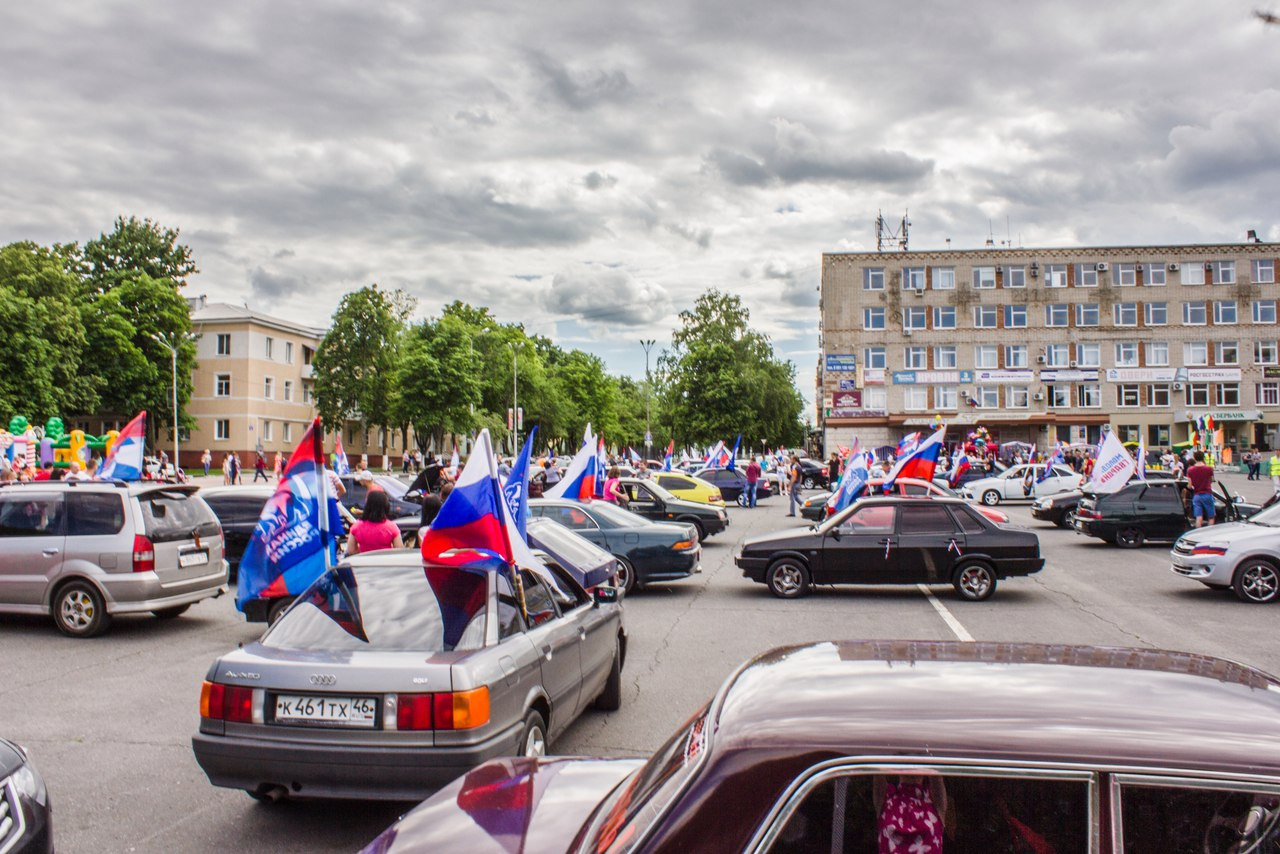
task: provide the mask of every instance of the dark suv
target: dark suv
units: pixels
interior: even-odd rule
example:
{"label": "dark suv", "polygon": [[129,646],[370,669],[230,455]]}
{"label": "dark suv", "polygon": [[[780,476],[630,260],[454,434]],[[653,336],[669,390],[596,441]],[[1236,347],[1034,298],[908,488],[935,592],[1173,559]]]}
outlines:
{"label": "dark suv", "polygon": [[[1136,548],[1148,540],[1174,541],[1194,525],[1188,502],[1184,501],[1185,480],[1135,481],[1112,494],[1083,493],[1075,512],[1073,525],[1078,533],[1100,538],[1125,548]],[[1256,512],[1259,507],[1228,496],[1219,484],[1214,496],[1217,523],[1240,521]]]}

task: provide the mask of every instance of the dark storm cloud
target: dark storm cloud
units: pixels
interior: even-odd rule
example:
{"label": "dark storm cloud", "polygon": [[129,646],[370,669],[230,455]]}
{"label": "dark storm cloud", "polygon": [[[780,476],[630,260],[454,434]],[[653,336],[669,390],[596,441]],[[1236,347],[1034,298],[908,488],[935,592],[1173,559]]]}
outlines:
{"label": "dark storm cloud", "polygon": [[818,150],[792,150],[776,147],[758,157],[741,152],[718,148],[707,154],[704,162],[732,184],[749,187],[762,187],[776,183],[784,184],[844,182],[911,188],[929,175],[935,166],[931,159],[914,157],[902,151],[877,150],[860,152],[850,155],[831,154]]}

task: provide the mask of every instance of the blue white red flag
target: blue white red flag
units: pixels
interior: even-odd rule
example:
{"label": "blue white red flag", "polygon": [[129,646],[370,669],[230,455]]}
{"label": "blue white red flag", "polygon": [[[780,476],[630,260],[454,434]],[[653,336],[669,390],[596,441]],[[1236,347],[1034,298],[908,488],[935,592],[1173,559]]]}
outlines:
{"label": "blue white red flag", "polygon": [[967,454],[960,448],[957,449],[953,457],[953,463],[950,478],[950,485],[954,488],[960,480],[961,476],[971,468],[971,462]]}
{"label": "blue white red flag", "polygon": [[836,489],[827,501],[828,515],[839,512],[854,502],[864,491],[869,478],[869,472],[866,456],[860,451],[859,442],[855,439],[853,448]]}
{"label": "blue white red flag", "polygon": [[135,481],[141,478],[144,467],[144,453],[146,414],[144,409],[120,431],[112,448],[98,474],[99,479],[104,480]]}
{"label": "blue white red flag", "polygon": [[608,461],[602,437],[598,442],[595,464],[595,477],[592,497],[598,499],[603,499],[604,494],[603,489],[608,469]]}
{"label": "blue white red flag", "polygon": [[732,451],[728,454],[728,458],[726,468],[730,470],[734,470],[737,456],[741,440],[741,434],[739,433],[735,441]]}
{"label": "blue white red flag", "polygon": [[632,448],[628,447],[628,452],[631,462],[638,464],[642,459],[640,455]]}
{"label": "blue white red flag", "polygon": [[730,457],[724,442],[721,440],[708,451],[705,461],[707,466],[711,468],[725,468]]}
{"label": "blue white red flag", "polygon": [[670,440],[663,462],[662,470],[668,472],[672,470],[672,463],[674,448],[674,440]]}
{"label": "blue white red flag", "polygon": [[490,436],[486,428],[478,436],[466,464],[434,520],[422,538],[421,553],[424,561],[459,566],[495,557],[508,565],[513,559],[512,544],[504,514],[506,504],[501,494]]}
{"label": "blue white red flag", "polygon": [[520,538],[527,542],[529,468],[532,445],[537,431],[537,425],[535,425],[528,436],[520,454],[512,468],[502,488],[502,494],[513,519],[515,527]]}
{"label": "blue white red flag", "polygon": [[327,495],[327,479],[324,473],[323,430],[318,417],[305,432],[283,471],[277,488],[264,507],[240,562],[236,604],[241,611],[249,600],[260,597],[273,598],[300,593],[336,559],[336,540],[329,532],[342,530],[342,519],[336,496]]}
{"label": "blue white red flag", "polygon": [[544,493],[548,498],[564,498],[572,500],[585,500],[593,498],[595,494],[597,444],[588,424],[583,444],[566,469],[563,478]]}
{"label": "blue white red flag", "polygon": [[920,432],[915,432],[903,437],[898,444],[896,454],[896,458],[900,459],[905,456],[911,454],[919,445],[921,435]]}
{"label": "blue white red flag", "polygon": [[945,440],[946,429],[945,425],[907,454],[899,458],[885,480],[883,487],[886,494],[890,492],[893,485],[898,477],[912,477],[928,481],[932,480],[937,461]]}
{"label": "blue white red flag", "polygon": [[1060,440],[1052,455],[1047,455],[1035,482],[1042,482],[1052,475],[1054,464],[1065,464],[1065,458],[1063,448],[1063,444]]}
{"label": "blue white red flag", "polygon": [[335,436],[334,465],[333,467],[336,474],[341,475],[349,475],[351,472],[347,456],[343,447],[340,436]]}

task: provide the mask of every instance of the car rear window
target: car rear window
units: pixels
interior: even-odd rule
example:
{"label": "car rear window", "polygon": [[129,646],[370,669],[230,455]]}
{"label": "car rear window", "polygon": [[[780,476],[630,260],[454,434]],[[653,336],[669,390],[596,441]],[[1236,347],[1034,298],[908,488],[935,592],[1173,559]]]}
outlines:
{"label": "car rear window", "polygon": [[96,536],[117,534],[123,529],[125,521],[123,499],[121,493],[82,493],[72,492],[67,495],[68,523],[67,532],[69,536]]}
{"label": "car rear window", "polygon": [[261,640],[267,648],[296,649],[330,652],[371,651],[410,651],[433,652],[481,648],[484,642],[488,591],[486,573],[444,566],[424,566],[420,563],[406,566],[339,566],[329,570],[308,588]]}
{"label": "car rear window", "polygon": [[195,535],[206,536],[216,535],[220,529],[217,519],[206,503],[196,496],[185,492],[154,491],[141,494],[137,497],[142,510],[146,535],[152,542],[169,542],[190,539]]}

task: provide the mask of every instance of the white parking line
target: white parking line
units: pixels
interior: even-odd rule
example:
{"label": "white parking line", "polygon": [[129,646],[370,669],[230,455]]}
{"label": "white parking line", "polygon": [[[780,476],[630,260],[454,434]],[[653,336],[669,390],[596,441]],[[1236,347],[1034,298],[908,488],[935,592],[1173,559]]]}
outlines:
{"label": "white parking line", "polygon": [[925,584],[917,584],[918,588],[925,596],[933,607],[959,640],[965,642],[974,642],[974,639],[963,626],[946,607],[932,592]]}

